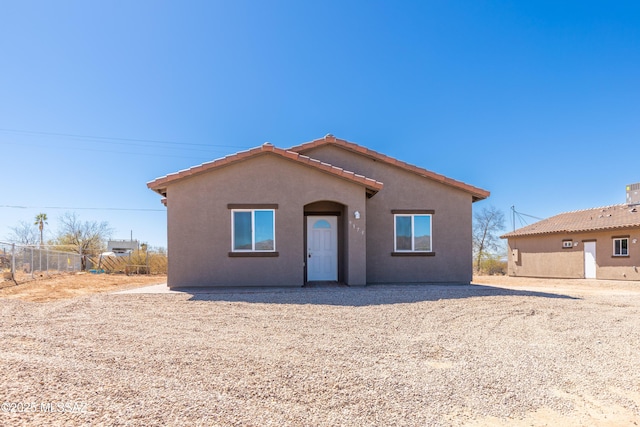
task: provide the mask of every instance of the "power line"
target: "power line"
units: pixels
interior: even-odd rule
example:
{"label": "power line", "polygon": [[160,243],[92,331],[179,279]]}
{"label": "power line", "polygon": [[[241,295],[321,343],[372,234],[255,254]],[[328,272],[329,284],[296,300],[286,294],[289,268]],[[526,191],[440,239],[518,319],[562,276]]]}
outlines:
{"label": "power line", "polygon": [[541,218],[534,216],[526,214],[519,212],[515,212],[520,216],[524,216],[538,220],[543,220],[543,218]]}
{"label": "power line", "polygon": [[[99,143],[104,144],[117,145],[129,147],[142,147],[146,148],[150,147],[157,148],[157,143],[150,143],[144,144],[128,142],[117,142],[99,139],[91,137],[85,138],[89,141],[96,141]],[[213,145],[209,146],[205,146],[209,148],[209,149],[186,148],[181,145],[194,145],[186,143],[184,144],[173,147],[163,147],[161,148],[168,149],[185,151],[196,152],[202,152],[221,151],[213,147],[222,147]]]}
{"label": "power line", "polygon": [[[184,156],[173,154],[162,154],[155,152],[135,153],[137,152],[128,152],[116,150],[109,150],[93,148],[81,147],[75,147],[74,150],[75,150],[104,153],[118,154],[136,156],[170,157],[172,158],[195,159],[201,159],[201,157],[189,156]],[[8,142],[4,142],[5,144],[14,145],[34,147],[43,148],[51,148],[51,145],[45,145],[29,143]],[[196,150],[199,151],[205,151],[203,150]]]}
{"label": "power line", "polygon": [[239,148],[234,145],[212,144],[190,143],[171,141],[147,139],[112,137],[85,135],[62,133],[38,131],[18,130],[14,129],[0,128],[0,131],[17,133],[41,135],[57,136],[61,136],[78,138],[93,139],[109,141],[109,140],[116,141],[141,142],[147,142],[183,146],[187,145],[189,146],[212,147],[222,147]]}
{"label": "power line", "polygon": [[[38,131],[23,130],[0,128],[0,132],[8,132],[29,135],[67,138],[65,142],[70,143],[73,148],[68,149],[87,151],[137,156],[169,157],[201,160],[204,153],[210,156],[214,153],[228,153],[228,150],[221,147],[232,148],[238,151],[247,149],[251,147],[234,145],[190,143],[171,141],[148,139],[112,137]],[[51,149],[53,144],[49,140],[45,146],[30,141],[24,142],[3,141],[3,144],[18,145],[22,147],[26,146]],[[112,146],[125,146],[129,148],[143,148],[145,152],[139,152],[123,151]],[[180,150],[179,154],[168,151],[161,152],[161,150]],[[98,144],[110,146],[103,150]],[[74,144],[74,139],[81,144]],[[87,147],[87,142],[94,145]],[[57,148],[64,149],[58,144]]]}
{"label": "power line", "polygon": [[0,205],[0,208],[23,209],[37,209],[68,210],[92,210],[115,211],[132,211],[155,212],[166,212],[166,209],[160,209],[138,208],[124,208],[102,207],[72,207],[50,206],[30,206],[8,205]]}
{"label": "power line", "polygon": [[544,218],[540,218],[532,215],[522,213],[515,210],[515,206],[511,206],[512,214],[512,223],[513,229],[515,232],[516,226],[516,218],[517,218],[519,222],[521,227],[528,225],[528,223],[524,217],[532,218],[537,220],[541,220]]}

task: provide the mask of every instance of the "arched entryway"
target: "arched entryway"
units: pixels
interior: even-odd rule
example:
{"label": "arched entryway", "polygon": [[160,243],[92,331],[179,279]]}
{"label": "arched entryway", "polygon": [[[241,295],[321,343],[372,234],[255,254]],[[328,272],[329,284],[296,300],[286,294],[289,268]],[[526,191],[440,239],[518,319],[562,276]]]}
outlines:
{"label": "arched entryway", "polygon": [[344,282],[346,266],[345,259],[345,241],[344,236],[345,206],[337,202],[329,201],[319,201],[308,204],[304,207],[304,241],[305,245],[304,249],[305,283],[314,282],[333,282],[340,283]]}

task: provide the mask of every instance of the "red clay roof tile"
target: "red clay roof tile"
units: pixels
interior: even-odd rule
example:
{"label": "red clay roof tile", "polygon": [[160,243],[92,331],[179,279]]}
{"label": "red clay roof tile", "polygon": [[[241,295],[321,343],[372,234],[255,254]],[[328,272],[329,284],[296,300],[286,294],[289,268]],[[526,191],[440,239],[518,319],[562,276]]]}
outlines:
{"label": "red clay roof tile", "polygon": [[395,166],[417,174],[423,177],[431,179],[467,192],[471,194],[474,201],[482,200],[490,196],[489,191],[455,180],[411,164],[402,161],[351,142],[341,139],[329,134],[323,138],[318,139],[289,148],[288,150],[298,152],[302,154],[306,151],[324,145],[334,145],[350,151],[363,154],[369,157]]}
{"label": "red clay roof tile", "polygon": [[562,213],[527,226],[501,236],[501,238],[507,238],[559,233],[586,232],[615,229],[640,227],[640,206],[631,206],[624,204],[616,205]]}
{"label": "red clay roof tile", "polygon": [[182,179],[191,176],[199,174],[260,155],[276,155],[281,157],[316,169],[364,186],[370,194],[374,194],[383,188],[383,183],[354,173],[318,160],[309,157],[296,152],[285,150],[275,147],[268,143],[266,143],[261,146],[245,151],[240,152],[184,170],[161,177],[147,183],[147,187],[166,197],[166,188],[168,184]]}

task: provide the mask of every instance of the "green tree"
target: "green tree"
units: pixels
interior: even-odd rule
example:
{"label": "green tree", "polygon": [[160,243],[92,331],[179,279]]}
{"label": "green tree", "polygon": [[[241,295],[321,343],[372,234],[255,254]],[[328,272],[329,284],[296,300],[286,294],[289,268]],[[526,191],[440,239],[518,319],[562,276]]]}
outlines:
{"label": "green tree", "polygon": [[36,215],[34,225],[38,225],[38,226],[40,233],[40,245],[42,248],[43,244],[43,235],[44,225],[47,224],[48,226],[48,222],[47,214],[45,213],[38,213],[40,214]]}
{"label": "green tree", "polygon": [[473,225],[473,250],[476,266],[476,271],[480,272],[483,260],[488,255],[500,249],[500,241],[498,233],[505,229],[505,217],[502,211],[492,206],[482,209],[474,214]]}

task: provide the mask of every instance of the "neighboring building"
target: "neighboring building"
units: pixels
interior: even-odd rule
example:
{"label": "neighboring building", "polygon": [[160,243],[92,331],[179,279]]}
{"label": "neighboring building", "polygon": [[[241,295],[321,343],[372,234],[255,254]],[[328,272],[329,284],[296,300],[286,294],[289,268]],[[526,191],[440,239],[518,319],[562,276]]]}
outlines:
{"label": "neighboring building", "polygon": [[117,256],[127,256],[137,250],[139,246],[139,242],[136,240],[109,240],[107,244],[107,252],[112,253]]}
{"label": "neighboring building", "polygon": [[400,161],[328,134],[323,138],[285,150],[266,143],[260,147],[232,155],[148,182],[148,187],[162,195],[167,208],[169,265],[168,283],[171,288],[195,286],[301,286],[310,281],[336,281],[351,285],[379,283],[470,283],[472,275],[472,203],[489,197],[489,192]]}
{"label": "neighboring building", "polygon": [[627,203],[623,204],[564,213],[554,216],[506,234],[500,237],[508,239],[508,272],[509,276],[564,278],[585,278],[627,280],[640,280],[640,184],[627,186]]}

